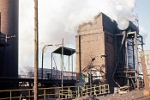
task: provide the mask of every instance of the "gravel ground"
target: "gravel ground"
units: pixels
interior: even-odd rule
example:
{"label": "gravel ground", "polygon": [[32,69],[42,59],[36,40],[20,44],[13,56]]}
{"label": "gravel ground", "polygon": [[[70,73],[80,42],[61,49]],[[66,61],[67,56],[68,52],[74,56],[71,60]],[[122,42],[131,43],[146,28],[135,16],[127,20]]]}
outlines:
{"label": "gravel ground", "polygon": [[[75,100],[135,100],[136,99],[137,100],[136,98],[138,98],[145,96],[143,94],[143,90],[134,90],[132,91],[131,91],[127,93],[121,94],[122,95],[118,94],[111,94],[100,96],[95,97],[91,96],[86,96],[74,99]],[[146,100],[150,100],[150,99],[146,99]],[[145,100],[144,98],[143,100]],[[138,99],[139,100],[141,99]]]}

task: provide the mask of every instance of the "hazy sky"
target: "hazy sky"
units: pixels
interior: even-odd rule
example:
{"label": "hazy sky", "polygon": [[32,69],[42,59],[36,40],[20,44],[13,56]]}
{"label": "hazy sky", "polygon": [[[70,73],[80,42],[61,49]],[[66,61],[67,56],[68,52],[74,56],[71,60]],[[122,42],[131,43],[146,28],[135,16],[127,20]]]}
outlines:
{"label": "hazy sky", "polygon": [[[116,20],[124,16],[126,17],[130,17],[137,14],[138,16],[140,29],[141,33],[144,36],[146,45],[145,44],[145,49],[150,50],[150,20],[148,20],[150,17],[150,0],[96,0],[39,0],[39,54],[39,61],[40,59],[39,67],[41,67],[41,51],[44,45],[51,44],[59,44],[61,43],[61,39],[64,38],[65,40],[65,45],[67,45],[75,48],[75,36],[77,33],[78,25],[84,22],[92,21],[94,17],[95,16],[99,13],[102,12],[106,14],[112,18]],[[34,60],[33,56],[34,44],[34,6],[33,1],[35,0],[19,0],[20,3],[19,8],[19,38],[19,66],[20,68],[24,68],[26,66],[33,66],[33,62]],[[44,66],[48,68],[50,65],[50,52],[57,47],[50,47],[45,51]]]}
{"label": "hazy sky", "polygon": [[144,33],[145,32],[144,36],[146,33],[147,36],[145,40],[144,50],[145,49],[146,50],[150,50],[150,19],[149,21],[150,15],[150,9],[149,11],[150,7],[149,4],[150,6],[150,0],[137,0],[136,6],[134,10],[134,13],[138,14],[139,24],[141,31],[142,29]]}

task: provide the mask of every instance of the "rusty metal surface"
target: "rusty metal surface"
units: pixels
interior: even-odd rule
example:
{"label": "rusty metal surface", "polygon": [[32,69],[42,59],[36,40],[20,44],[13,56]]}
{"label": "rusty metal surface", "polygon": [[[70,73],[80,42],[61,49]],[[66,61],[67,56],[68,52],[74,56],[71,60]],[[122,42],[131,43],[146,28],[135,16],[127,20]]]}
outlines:
{"label": "rusty metal surface", "polygon": [[147,71],[145,60],[145,56],[144,51],[142,51],[140,52],[141,58],[141,62],[143,75],[145,87],[145,89],[148,89],[149,87],[149,80],[147,74],[148,76]]}

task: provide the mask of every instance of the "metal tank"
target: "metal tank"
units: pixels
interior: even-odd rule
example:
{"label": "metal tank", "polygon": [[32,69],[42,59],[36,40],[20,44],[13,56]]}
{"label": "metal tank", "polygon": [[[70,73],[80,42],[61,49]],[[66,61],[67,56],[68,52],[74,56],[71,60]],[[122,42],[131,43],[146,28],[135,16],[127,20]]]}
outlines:
{"label": "metal tank", "polygon": [[0,28],[1,26],[0,35],[0,41],[2,45],[0,47],[0,77],[18,77],[18,36],[18,18],[19,4],[19,0],[0,0],[0,5],[1,19],[1,23]]}

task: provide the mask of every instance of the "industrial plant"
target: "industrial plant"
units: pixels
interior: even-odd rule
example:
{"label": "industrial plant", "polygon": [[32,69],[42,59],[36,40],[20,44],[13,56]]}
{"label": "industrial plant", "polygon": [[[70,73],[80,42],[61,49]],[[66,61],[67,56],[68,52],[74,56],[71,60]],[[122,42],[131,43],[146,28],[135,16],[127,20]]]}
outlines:
{"label": "industrial plant", "polygon": [[[80,75],[82,72],[84,76],[88,78],[90,74],[93,75],[93,81],[99,79],[100,84],[101,83],[109,83],[110,87],[112,87],[112,89],[115,85],[122,86],[126,85],[130,86],[133,85],[134,87],[135,82],[140,81],[139,78],[139,58],[138,53],[143,50],[143,39],[141,35],[139,34],[138,27],[136,26],[131,22],[121,22],[122,21],[126,21],[126,19],[121,19],[120,22],[121,24],[120,27],[127,28],[125,29],[119,29],[116,22],[111,20],[109,17],[102,13],[100,13],[100,14],[96,16],[94,22],[87,23],[80,26],[79,27],[78,34],[76,37],[76,42],[77,62],[76,72]],[[121,26],[122,24],[123,23],[128,24],[128,26]]]}
{"label": "industrial plant", "polygon": [[[41,68],[38,69],[40,74],[38,76],[38,98],[45,100],[55,100],[59,99],[72,100],[84,100],[79,97],[90,96],[96,96],[96,97],[105,95],[106,96],[112,94],[127,94],[133,91],[142,91],[140,95],[133,97],[132,100],[150,100],[148,99],[142,99],[150,96],[149,84],[150,86],[149,75],[150,55],[150,51],[144,50],[143,45],[143,38],[139,31],[138,20],[132,21],[126,18],[122,18],[118,21],[113,20],[102,12],[95,16],[94,21],[93,21],[79,25],[75,39],[76,44],[75,49],[66,46],[62,43],[61,47],[58,48],[51,53],[51,64],[50,69]],[[34,86],[34,70],[30,73],[29,71],[28,77],[22,77],[18,75],[18,39],[19,35],[18,30],[18,14],[19,0],[0,0],[0,100],[16,100],[21,100],[25,94],[27,100],[32,100],[35,92],[33,88]],[[58,54],[62,60],[62,64],[58,64],[63,68],[60,70],[57,69],[56,63],[53,58],[53,54]],[[63,58],[68,57],[67,63],[69,63],[67,67],[69,70],[64,72],[64,63]],[[76,56],[76,61],[74,66],[74,60],[72,56]],[[75,66],[76,72],[72,72]],[[94,99],[86,99],[89,100],[96,100]],[[131,100],[130,98],[125,100]]]}

